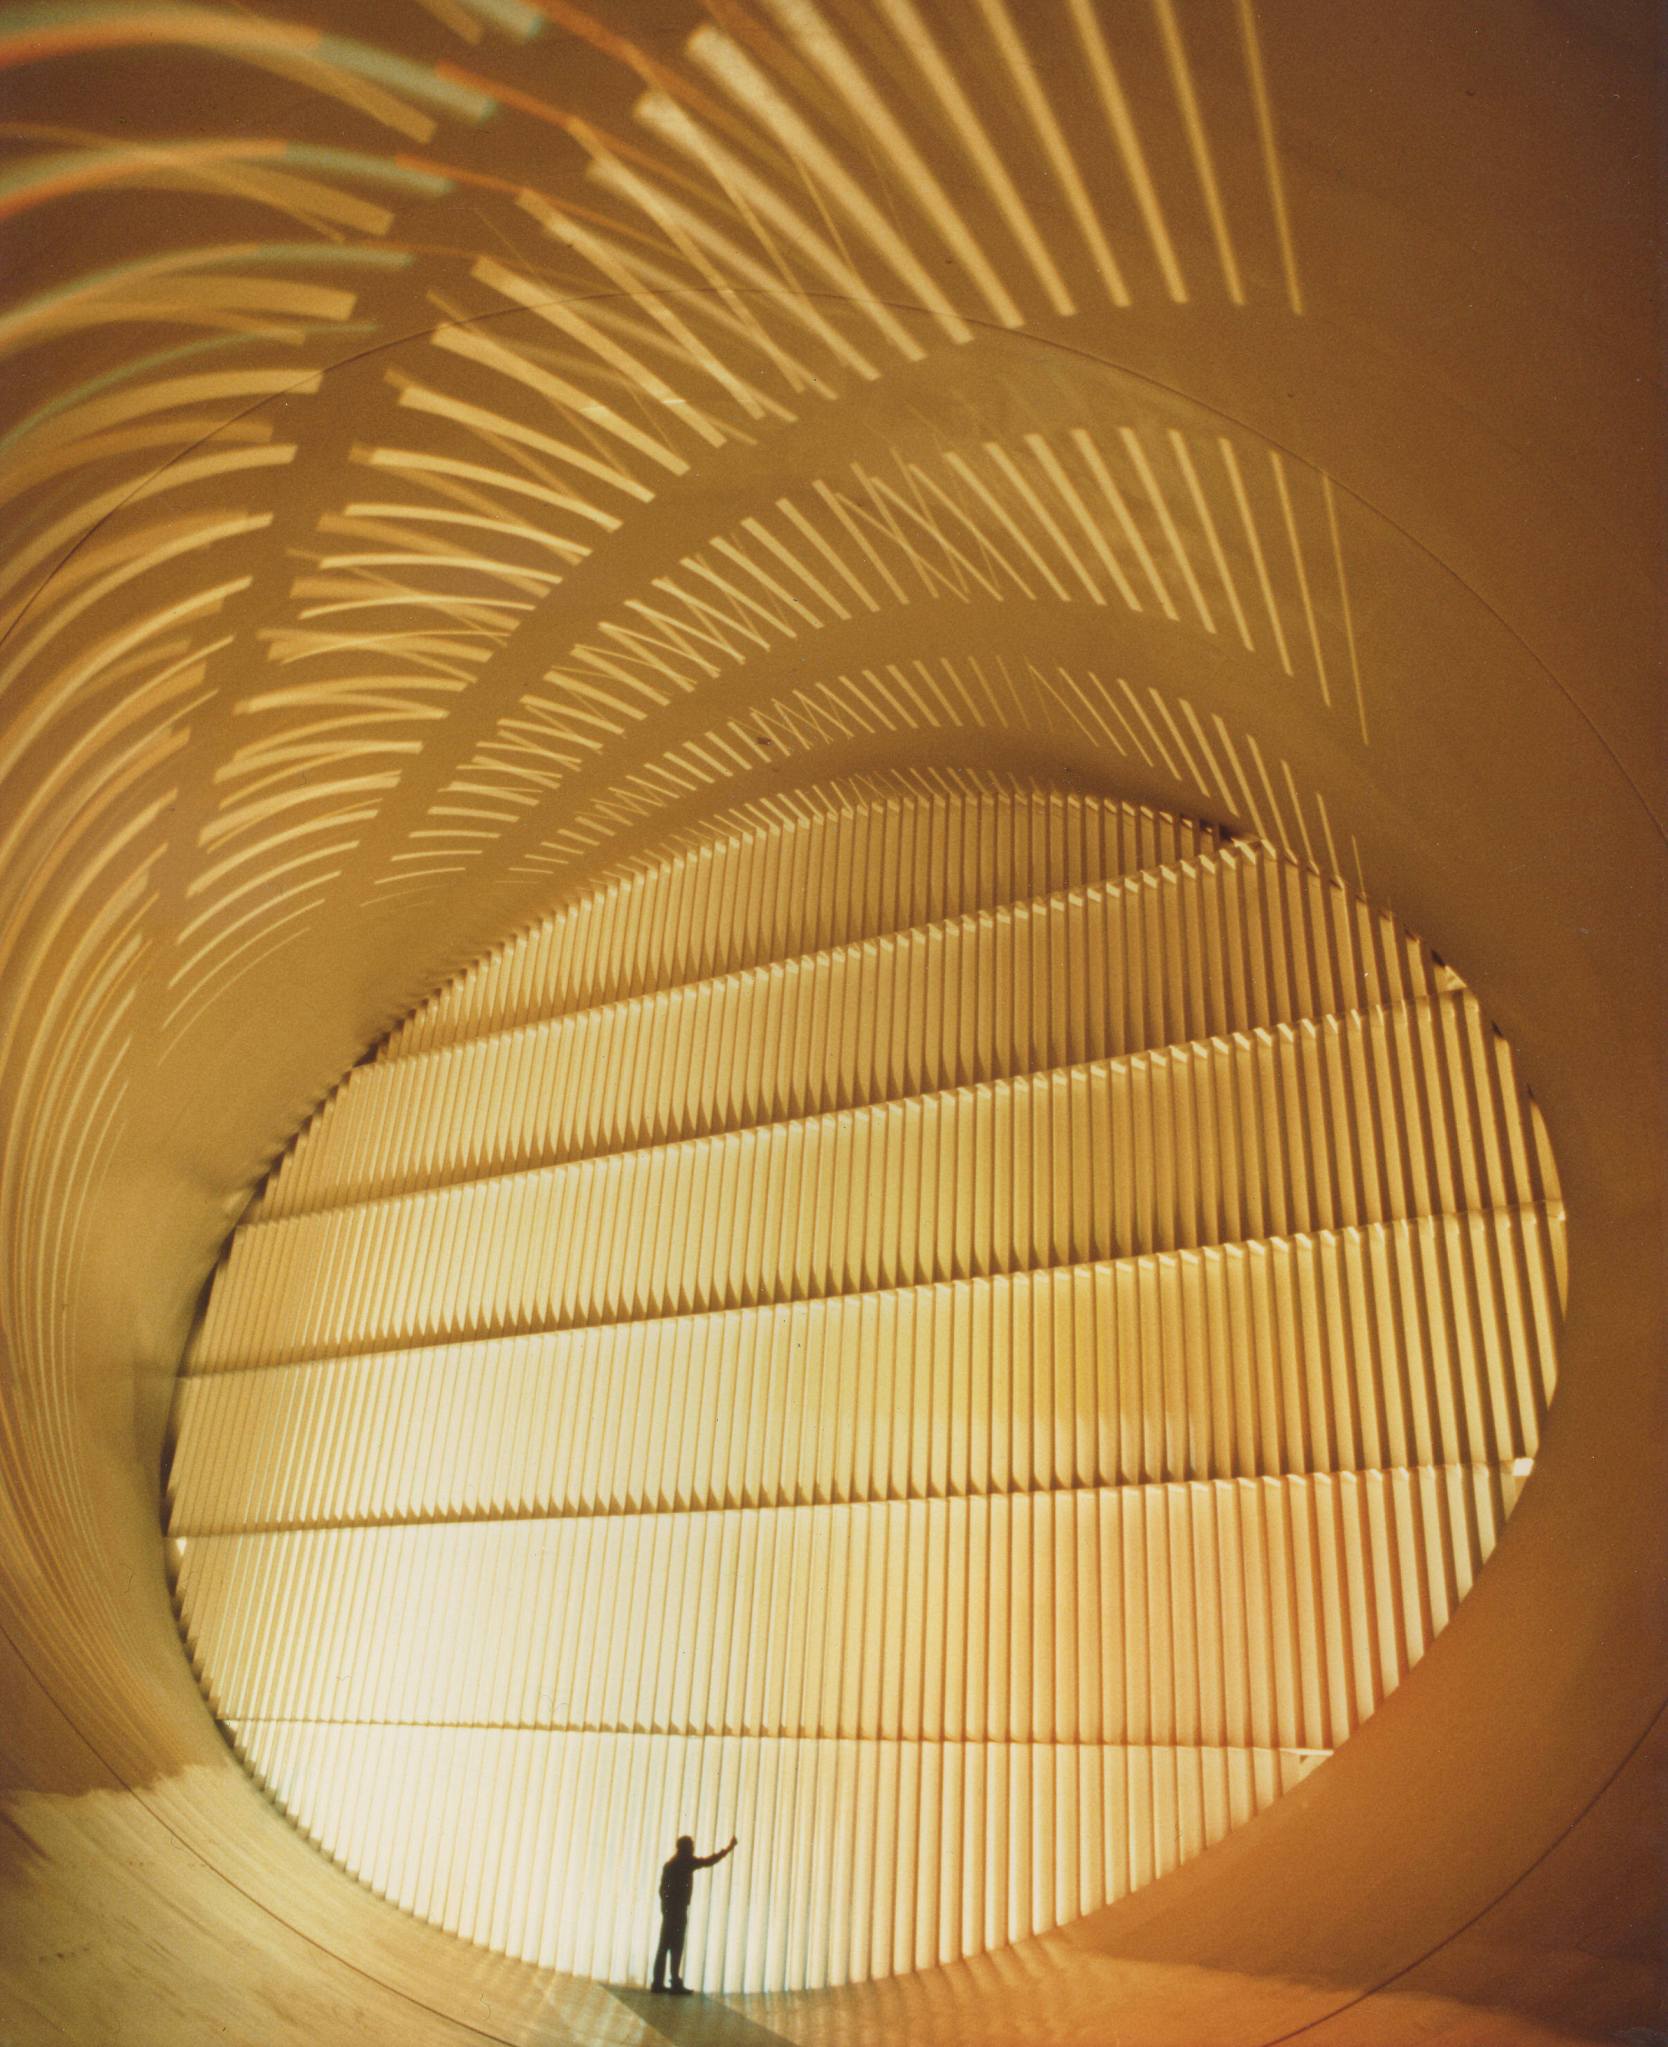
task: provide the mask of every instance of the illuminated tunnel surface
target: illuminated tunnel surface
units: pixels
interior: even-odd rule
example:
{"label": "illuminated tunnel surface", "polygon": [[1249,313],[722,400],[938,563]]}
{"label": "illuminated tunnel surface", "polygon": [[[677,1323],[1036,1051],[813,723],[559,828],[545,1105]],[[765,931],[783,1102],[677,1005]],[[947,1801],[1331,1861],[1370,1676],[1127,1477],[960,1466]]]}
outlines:
{"label": "illuminated tunnel surface", "polygon": [[1271,849],[1113,803],[972,791],[938,799],[802,800],[795,816],[707,841],[592,893],[465,973],[350,1076],[280,1164],[214,1283],[177,1409],[168,1519],[181,1621],[206,1693],[247,1765],[302,1828],[378,1892],[468,1938],[550,1966],[639,1981],[657,1929],[642,1879],[672,1831],[749,1841],[700,1919],[691,1970],[709,1988],[804,1989],[946,1962],[1064,1924],[1162,1875],[1275,1801],[1371,1714],[1468,1592],[1529,1472],[1552,1379],[1563,1214],[1540,1120],[1464,984],[1389,919]]}
{"label": "illuminated tunnel surface", "polygon": [[[656,2042],[674,2022],[588,1978],[642,1979],[664,1767],[749,1854],[702,1881],[702,1978],[801,2047],[882,2040],[1186,2045],[1554,2047],[1654,2022],[1662,1642],[1660,558],[1655,15],[1633,1],[1416,0],[1390,11],[1297,0],[309,0],[292,8],[72,0],[0,10],[0,1130],[0,2033],[17,2042]],[[795,1681],[694,1648],[670,1699],[557,1627],[712,1541],[758,1645],[796,1643],[817,1600],[883,1656]],[[799,1331],[864,1407],[792,1461],[736,1419],[805,1413]],[[1210,1571],[1233,1546],[1270,1648],[1211,1657]],[[929,1593],[978,1561],[1007,1619],[957,1640]],[[827,1171],[827,1237],[767,1238],[781,1183]],[[510,1427],[526,1389],[620,1388],[614,1408]],[[580,1860],[560,1787],[571,1764],[619,1830]],[[972,1436],[974,1370],[996,1372],[1007,1331],[1008,1438]],[[349,1588],[383,1628],[375,1658],[323,1642]],[[660,1398],[687,1334],[715,1423]],[[829,1063],[813,1038],[824,1013],[883,1018]],[[1312,1362],[1315,1385],[1236,1380],[1239,1357]],[[852,1558],[901,1602],[857,1622]],[[1259,1286],[1300,1335],[1258,1349]],[[475,1638],[517,1599],[546,1619]],[[626,1386],[666,1428],[624,1426]]]}

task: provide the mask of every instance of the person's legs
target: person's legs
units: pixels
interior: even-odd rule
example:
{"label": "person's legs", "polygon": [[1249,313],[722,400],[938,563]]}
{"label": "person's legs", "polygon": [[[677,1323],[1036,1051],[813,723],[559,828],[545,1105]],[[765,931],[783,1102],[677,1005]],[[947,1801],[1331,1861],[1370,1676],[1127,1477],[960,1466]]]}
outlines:
{"label": "person's legs", "polygon": [[[653,1966],[652,1987],[657,1990],[664,1989],[666,1962],[671,1957],[674,1981],[678,1977],[681,1961],[682,1939],[682,1926],[669,1914],[663,1912],[661,1932]],[[674,1929],[676,1933],[674,1946]]]}
{"label": "person's legs", "polygon": [[687,1922],[686,1917],[680,1915],[677,1919],[667,1921],[666,1937],[669,1943],[669,1953],[671,1984],[672,1990],[683,1990],[682,1967]]}

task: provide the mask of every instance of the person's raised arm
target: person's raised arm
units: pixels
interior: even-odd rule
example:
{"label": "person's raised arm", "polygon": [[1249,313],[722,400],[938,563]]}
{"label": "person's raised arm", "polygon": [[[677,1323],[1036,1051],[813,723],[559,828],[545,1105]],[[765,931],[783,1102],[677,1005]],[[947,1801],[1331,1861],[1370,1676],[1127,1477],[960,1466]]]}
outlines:
{"label": "person's raised arm", "polygon": [[710,1867],[720,1862],[733,1852],[738,1844],[737,1836],[732,1835],[730,1843],[725,1847],[706,1857],[696,1858],[695,1867]]}

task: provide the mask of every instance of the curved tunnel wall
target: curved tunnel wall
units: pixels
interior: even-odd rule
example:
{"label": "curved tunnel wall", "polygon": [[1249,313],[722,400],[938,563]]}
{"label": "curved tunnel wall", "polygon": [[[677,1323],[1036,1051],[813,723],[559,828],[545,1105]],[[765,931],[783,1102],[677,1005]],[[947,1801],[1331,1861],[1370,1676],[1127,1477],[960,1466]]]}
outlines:
{"label": "curved tunnel wall", "polygon": [[[1104,1918],[1044,2004],[1068,2037],[1075,1979],[1153,2037],[1259,2039],[1318,2023],[1392,1977],[1464,2001],[1638,2013],[1637,1932],[1591,1933],[1574,1890],[1526,1886],[1542,1916],[1496,1951],[1463,1933],[1596,1817],[1662,1697],[1650,1530],[1660,1490],[1656,945],[1654,257],[1648,218],[1654,30],[1643,8],[1409,7],[1389,22],[1312,6],[978,9],[955,40],[921,8],[494,9],[415,9],[63,11],[6,23],[13,307],[3,826],[4,1614],[14,1856],[6,1980],[30,2024],[98,2010],[172,2043],[221,2021],[228,1978],[247,1979],[252,2035],[354,2011],[367,2033],[520,2036],[544,1991],[475,1976],[304,1854],[227,1757],[180,1658],[155,1543],[158,1454],[192,1304],[251,1186],[350,1062],[463,961],[710,811],[833,777],[991,769],[1208,818],[1367,889],[1462,966],[1546,1109],[1573,1220],[1562,1387],[1530,1489],[1480,1587],[1386,1709],[1269,1818]],[[933,2019],[964,2040],[1005,2010],[996,1990]],[[62,1968],[87,1898],[106,1933]],[[1188,1968],[1234,1982],[1215,2006]]]}

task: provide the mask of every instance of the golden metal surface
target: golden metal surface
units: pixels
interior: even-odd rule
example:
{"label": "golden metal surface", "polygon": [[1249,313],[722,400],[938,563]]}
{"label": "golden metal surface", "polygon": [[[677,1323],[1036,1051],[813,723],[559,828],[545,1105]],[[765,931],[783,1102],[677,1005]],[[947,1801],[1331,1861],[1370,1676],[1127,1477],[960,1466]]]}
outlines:
{"label": "golden metal surface", "polygon": [[[457,1177],[460,1214],[510,1165],[554,1203],[600,1152],[739,1158],[741,1133],[868,1112],[856,1057],[826,1100],[791,1068],[670,1095],[567,1096],[533,1139],[517,1113],[364,1148],[398,1084],[495,1090],[618,1054],[539,1009],[556,986],[517,938],[590,898],[623,916],[669,859],[712,880],[699,848],[813,836],[809,790],[843,811],[1035,789],[1200,821],[1224,852],[1175,853],[1238,888],[1277,868],[1391,909],[1476,991],[1375,991],[1447,1020],[1456,1071],[1478,1069],[1478,1015],[1504,1031],[1556,1149],[1569,1259],[1557,1395],[1527,1489],[1475,1590],[1379,1710],[1273,1811],[1071,1928],[888,1985],[773,1991],[747,2021],[803,2042],[863,2038],[1271,2042],[1600,2038],[1652,2018],[1637,1899],[1656,1882],[1635,1822],[1662,1694],[1660,463],[1655,203],[1657,23],[1643,6],[1420,0],[1393,11],[1316,0],[300,0],[290,8],[91,0],[0,15],[0,2029],[26,2042],[656,2037],[643,2013],[572,1977],[469,1950],[351,1884],[284,1824],[236,1764],[181,1657],[159,1541],[161,1467],[197,1302],[240,1214],[314,1114],[238,1244],[303,1246],[366,1212],[373,1190],[414,1243],[414,1186]],[[736,951],[586,953],[550,1014],[666,1015],[668,1067],[704,988],[725,1029],[775,958],[818,953],[816,1003],[862,983],[864,934],[803,899],[804,935],[734,923]],[[1153,1080],[1156,1056],[1241,1030],[1296,1047],[1343,1009],[1236,1019],[1209,958],[1160,1035],[995,1045],[988,1067],[910,1062],[884,1084],[901,1098],[1035,1088],[1060,1068]],[[1511,1138],[1447,1169],[1517,1193],[1454,1203],[1495,1212],[1498,1255],[1550,1263],[1542,1146]],[[1398,1281],[1437,1285],[1364,1179],[1333,1175],[1332,1208],[1232,1227],[1315,1244],[1379,1243]],[[576,1324],[617,1319],[622,1290],[744,1319],[772,1305],[719,1262],[672,1278],[655,1255],[606,1275]],[[504,1283],[502,1331],[455,1326],[441,1292],[410,1322],[446,1356],[493,1343],[506,1374],[553,1318]],[[520,982],[489,1078],[466,979],[424,1007],[468,963],[510,943]],[[274,1324],[258,1383],[292,1388],[355,1340]],[[1455,1409],[1455,1456],[1537,1411],[1509,1373],[1474,1417]],[[1076,1240],[1062,1266],[1201,1255],[1204,1238]],[[1401,1040],[1387,1025],[1335,1039],[1395,1093]],[[993,893],[912,904],[896,929],[975,920]],[[1114,1482],[1242,1488],[1274,1469],[1171,1476],[1119,1468]],[[1036,1286],[1017,1268],[951,1266],[948,1288]],[[1383,1157],[1387,1094],[1358,1098]],[[337,1085],[406,1015],[426,1020]]]}

